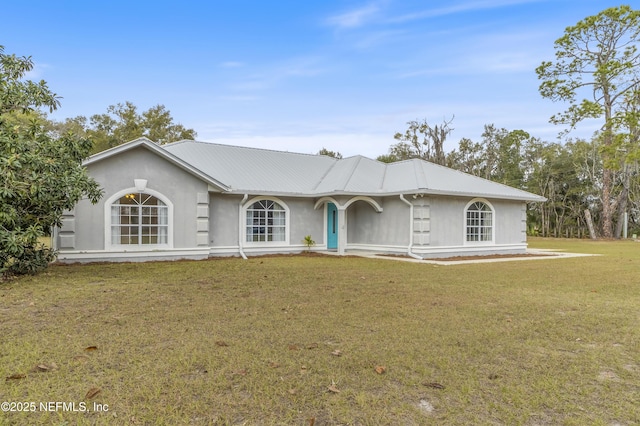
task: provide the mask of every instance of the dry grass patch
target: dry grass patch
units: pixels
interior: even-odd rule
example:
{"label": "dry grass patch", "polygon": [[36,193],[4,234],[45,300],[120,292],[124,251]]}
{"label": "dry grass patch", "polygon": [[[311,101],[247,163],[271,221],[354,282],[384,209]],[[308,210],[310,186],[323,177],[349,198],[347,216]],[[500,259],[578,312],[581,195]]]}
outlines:
{"label": "dry grass patch", "polygon": [[[84,402],[89,410],[2,414],[0,424],[293,424],[372,424],[635,424],[640,418],[640,390],[639,243],[552,242],[562,249],[605,254],[599,257],[451,266],[447,267],[372,259],[308,256],[136,264],[54,266],[45,274],[0,284],[0,401],[47,401]],[[93,402],[108,405],[108,411],[93,412]],[[533,240],[532,245],[549,246],[545,240]]]}

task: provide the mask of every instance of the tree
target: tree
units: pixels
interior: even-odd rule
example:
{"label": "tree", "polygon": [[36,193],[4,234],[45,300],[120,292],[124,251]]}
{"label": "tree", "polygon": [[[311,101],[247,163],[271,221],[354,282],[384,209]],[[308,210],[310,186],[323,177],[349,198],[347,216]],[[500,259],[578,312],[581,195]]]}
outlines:
{"label": "tree", "polygon": [[613,237],[613,219],[617,203],[613,195],[613,173],[620,165],[613,157],[618,147],[616,133],[629,132],[629,124],[638,120],[630,112],[629,102],[638,101],[640,58],[637,47],[640,42],[640,12],[632,10],[628,5],[607,9],[594,16],[588,17],[565,30],[564,36],[555,41],[555,62],[543,62],[536,70],[538,77],[542,82],[539,89],[542,96],[557,101],[569,102],[569,108],[551,117],[551,123],[568,125],[570,130],[586,119],[597,119],[602,121],[600,151],[604,165],[600,199],[602,206],[602,233],[605,238]]}
{"label": "tree", "polygon": [[418,158],[436,163],[436,164],[445,165],[446,161],[444,146],[446,139],[453,130],[450,126],[453,120],[453,117],[448,121],[444,119],[442,124],[433,126],[429,125],[425,118],[422,122],[414,120],[407,123],[409,127],[404,133],[396,133],[393,138],[399,141],[397,144],[391,146],[388,155],[378,157],[378,161],[388,162],[399,161],[414,158]]}
{"label": "tree", "polygon": [[323,147],[320,151],[318,151],[317,155],[323,155],[331,157],[338,159],[342,159],[343,157],[341,153],[337,151],[332,151],[327,149]]}
{"label": "tree", "polygon": [[384,154],[377,157],[376,156],[376,160],[383,163],[391,163],[396,162],[401,160],[394,155],[390,154]]}
{"label": "tree", "polygon": [[54,129],[59,133],[71,131],[80,136],[90,138],[93,142],[92,153],[97,153],[143,136],[161,144],[187,139],[195,139],[197,133],[192,129],[187,129],[181,124],[175,124],[169,110],[163,105],[157,105],[139,115],[136,105],[130,102],[109,105],[105,114],[94,114],[88,119],[83,116],[67,119],[63,123],[53,123]]}
{"label": "tree", "polygon": [[447,154],[447,166],[460,171],[478,176],[484,175],[482,166],[484,153],[483,146],[481,143],[474,142],[468,138],[462,138],[459,143],[457,149],[454,149]]}
{"label": "tree", "polygon": [[511,186],[519,187],[523,185],[524,174],[522,166],[524,147],[532,137],[524,130],[516,130],[510,131],[504,128],[499,129],[492,124],[484,126],[483,139],[481,143],[476,143],[465,137],[459,143],[458,148],[449,152],[446,158],[446,166]]}
{"label": "tree", "polygon": [[68,133],[56,138],[47,130],[38,108],[45,107],[52,111],[60,106],[59,98],[48,87],[44,80],[37,83],[24,79],[25,74],[33,68],[31,57],[18,57],[4,53],[4,48],[0,45],[0,275],[34,273],[45,268],[55,255],[54,251],[38,242],[39,238],[49,233],[52,227],[60,225],[63,211],[74,207],[81,198],[88,197],[94,204],[101,197],[101,191],[96,182],[88,176],[81,163],[91,150],[91,142]]}

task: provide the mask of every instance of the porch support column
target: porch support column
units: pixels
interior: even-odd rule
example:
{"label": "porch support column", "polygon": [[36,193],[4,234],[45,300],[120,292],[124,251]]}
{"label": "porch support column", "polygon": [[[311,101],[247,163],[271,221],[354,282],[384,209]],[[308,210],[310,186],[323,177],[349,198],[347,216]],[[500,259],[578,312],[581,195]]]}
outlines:
{"label": "porch support column", "polygon": [[346,212],[346,208],[342,206],[337,205],[338,221],[338,230],[339,228],[338,237],[338,246],[337,250],[339,255],[344,255],[346,250],[347,240]]}

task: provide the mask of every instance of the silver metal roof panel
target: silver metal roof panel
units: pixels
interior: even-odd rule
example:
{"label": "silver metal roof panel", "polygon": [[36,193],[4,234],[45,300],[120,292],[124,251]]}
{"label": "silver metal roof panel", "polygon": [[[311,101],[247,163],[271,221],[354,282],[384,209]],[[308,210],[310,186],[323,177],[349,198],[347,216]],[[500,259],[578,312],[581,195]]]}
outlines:
{"label": "silver metal roof panel", "polygon": [[543,197],[422,160],[416,159],[387,164],[361,156],[356,156],[338,160],[331,157],[191,141],[182,141],[162,146],[165,150],[230,188],[230,192],[260,194],[274,194],[308,196],[316,196],[330,194],[392,195],[404,193],[415,193],[470,196],[528,201],[545,201]]}

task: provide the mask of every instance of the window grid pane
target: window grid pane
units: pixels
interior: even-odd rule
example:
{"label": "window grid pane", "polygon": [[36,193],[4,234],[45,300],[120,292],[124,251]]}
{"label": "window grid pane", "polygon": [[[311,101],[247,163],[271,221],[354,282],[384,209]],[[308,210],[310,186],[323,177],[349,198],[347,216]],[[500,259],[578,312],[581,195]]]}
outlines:
{"label": "window grid pane", "polygon": [[168,207],[160,200],[148,194],[127,194],[114,203],[111,208],[111,243],[126,245],[151,245],[168,243]]}
{"label": "window grid pane", "polygon": [[486,203],[476,202],[467,208],[466,217],[466,241],[471,242],[488,242],[492,241],[493,229],[492,211]]}
{"label": "window grid pane", "polygon": [[270,200],[262,200],[252,204],[246,211],[246,242],[277,242],[286,240],[286,212],[282,206],[275,202]]}

